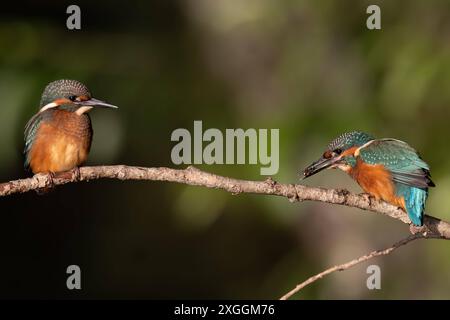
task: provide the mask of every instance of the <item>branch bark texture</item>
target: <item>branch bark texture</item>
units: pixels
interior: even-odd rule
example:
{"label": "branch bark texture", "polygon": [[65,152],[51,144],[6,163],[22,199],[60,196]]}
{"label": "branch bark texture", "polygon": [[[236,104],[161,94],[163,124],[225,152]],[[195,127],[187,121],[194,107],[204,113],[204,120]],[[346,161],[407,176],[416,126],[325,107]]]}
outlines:
{"label": "branch bark texture", "polygon": [[[292,202],[309,200],[354,207],[382,214],[409,224],[410,220],[403,210],[385,202],[376,200],[366,194],[353,194],[343,189],[329,189],[314,187],[309,187],[298,184],[285,184],[279,183],[269,178],[264,181],[253,181],[230,178],[202,171],[192,166],[185,169],[174,169],[162,167],[155,168],[135,167],[120,165],[106,166],[84,167],[52,176],[48,174],[37,174],[30,178],[16,180],[0,184],[0,196],[6,196],[19,193],[23,193],[44,188],[82,181],[86,181],[105,178],[123,180],[137,180],[164,181],[224,190],[233,194],[247,193],[273,195],[285,197]],[[428,236],[450,239],[450,223],[428,215],[423,219],[428,231]]]}

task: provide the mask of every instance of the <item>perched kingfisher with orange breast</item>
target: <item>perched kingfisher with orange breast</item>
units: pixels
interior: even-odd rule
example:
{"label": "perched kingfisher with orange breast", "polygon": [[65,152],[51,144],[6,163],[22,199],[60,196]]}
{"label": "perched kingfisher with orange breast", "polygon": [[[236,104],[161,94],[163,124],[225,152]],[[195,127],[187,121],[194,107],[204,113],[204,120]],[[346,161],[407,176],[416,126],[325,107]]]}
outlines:
{"label": "perched kingfisher with orange breast", "polygon": [[434,187],[431,177],[428,164],[423,161],[416,150],[403,141],[389,138],[377,139],[364,132],[355,131],[353,132],[345,133],[335,139],[330,143],[320,159],[313,163],[304,170],[304,178],[311,176],[326,168],[338,168],[348,173],[361,186],[364,191],[377,199],[380,199],[404,209],[415,226],[422,226],[425,204],[428,194],[428,187]]}
{"label": "perched kingfisher with orange breast", "polygon": [[75,80],[58,80],[47,84],[41,98],[39,112],[30,119],[25,128],[25,167],[30,169],[34,173],[47,173],[52,174],[73,169],[83,164],[87,159],[90,150],[93,134],[91,122],[88,112],[93,108],[101,107],[110,108],[118,107],[92,97],[91,93],[85,85]]}

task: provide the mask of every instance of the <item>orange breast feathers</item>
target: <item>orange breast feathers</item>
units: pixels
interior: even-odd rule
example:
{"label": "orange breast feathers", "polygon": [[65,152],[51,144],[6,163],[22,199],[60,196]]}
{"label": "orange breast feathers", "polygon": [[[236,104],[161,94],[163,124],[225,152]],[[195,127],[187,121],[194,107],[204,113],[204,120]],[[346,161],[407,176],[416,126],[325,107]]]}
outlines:
{"label": "orange breast feathers", "polygon": [[[60,111],[64,113],[59,112],[53,121],[41,123],[37,132],[36,137],[30,152],[30,167],[33,173],[46,172],[59,172],[69,170],[81,165],[87,160],[91,142],[92,132],[89,119],[80,119],[81,117],[72,113]],[[86,121],[88,121],[88,127],[86,127]]]}
{"label": "orange breast feathers", "polygon": [[395,193],[395,189],[390,172],[381,165],[372,165],[363,162],[360,157],[357,157],[356,166],[350,171],[350,175],[356,180],[363,190],[373,196],[377,199],[381,199],[394,205],[401,207],[405,209],[405,203],[403,197],[398,197]]}

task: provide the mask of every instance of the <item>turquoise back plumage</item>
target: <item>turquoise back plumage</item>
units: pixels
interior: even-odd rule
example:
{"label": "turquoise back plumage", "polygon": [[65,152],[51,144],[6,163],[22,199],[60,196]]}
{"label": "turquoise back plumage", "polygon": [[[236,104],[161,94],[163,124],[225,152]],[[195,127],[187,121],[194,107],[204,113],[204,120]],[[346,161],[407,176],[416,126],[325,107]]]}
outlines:
{"label": "turquoise back plumage", "polygon": [[395,188],[396,194],[404,198],[407,212],[409,217],[414,224],[419,226],[423,224],[423,219],[425,204],[428,194],[428,187],[434,186],[430,176],[428,164],[422,160],[416,150],[403,141],[392,139],[377,139],[360,148],[360,156],[365,163],[372,164],[381,164],[391,173]]}

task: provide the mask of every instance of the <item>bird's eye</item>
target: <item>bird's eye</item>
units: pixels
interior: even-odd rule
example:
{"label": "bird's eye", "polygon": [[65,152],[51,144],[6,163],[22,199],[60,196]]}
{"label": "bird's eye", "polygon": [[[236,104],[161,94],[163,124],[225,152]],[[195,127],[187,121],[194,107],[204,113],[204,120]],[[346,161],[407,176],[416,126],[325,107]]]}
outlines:
{"label": "bird's eye", "polygon": [[77,97],[78,96],[73,95],[69,97],[69,100],[74,101],[76,101]]}
{"label": "bird's eye", "polygon": [[323,158],[328,159],[330,159],[332,157],[332,153],[328,150],[324,152],[323,157]]}
{"label": "bird's eye", "polygon": [[342,153],[342,151],[339,147],[338,149],[336,149],[335,148],[334,153],[338,154],[338,155]]}

